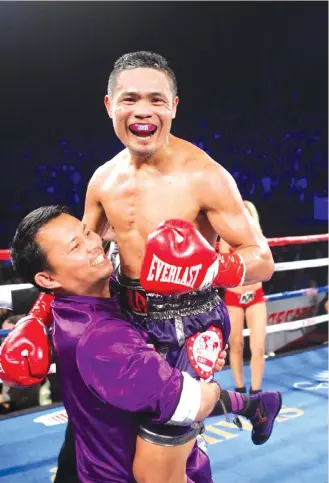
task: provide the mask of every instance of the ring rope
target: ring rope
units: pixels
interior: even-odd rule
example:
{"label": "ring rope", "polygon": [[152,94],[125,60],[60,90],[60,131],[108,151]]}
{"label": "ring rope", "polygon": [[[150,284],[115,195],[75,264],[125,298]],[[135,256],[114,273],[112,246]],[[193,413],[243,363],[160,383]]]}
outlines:
{"label": "ring rope", "polygon": [[9,284],[0,286],[0,293],[1,295],[1,291],[4,290],[9,291],[7,290],[14,291],[24,289],[32,288],[33,286],[32,284],[28,283],[18,283],[16,284]]}
{"label": "ring rope", "polygon": [[267,239],[269,246],[281,246],[297,244],[301,244],[317,242],[328,241],[329,237],[329,234],[321,234],[317,235],[295,236],[288,237],[284,237],[270,238]]}
{"label": "ring rope", "polygon": [[[293,236],[285,237],[269,238],[267,239],[269,246],[282,246],[296,244],[303,244],[308,243],[328,241],[329,237],[329,234],[320,234],[318,235]],[[10,260],[10,253],[9,249],[0,249],[0,260]],[[216,244],[216,249],[219,250],[219,243]]]}
{"label": "ring rope", "polygon": [[[328,285],[320,287],[309,288],[292,291],[290,291],[279,293],[267,295],[265,297],[265,301],[274,301],[287,299],[297,297],[304,295],[315,295],[318,293],[326,293],[328,290]],[[0,337],[6,337],[10,333],[10,329],[0,329]],[[282,325],[279,324],[279,327],[284,327],[289,326],[290,322],[287,322]],[[273,332],[273,329],[270,329],[268,333]],[[304,320],[313,320],[314,318],[306,319]],[[323,322],[320,318],[318,323]],[[285,328],[281,330],[290,330]],[[298,322],[304,322],[302,321],[295,321]],[[267,326],[268,328],[273,326]],[[294,329],[289,329],[292,330]]]}
{"label": "ring rope", "polygon": [[[305,268],[319,267],[328,265],[328,258],[323,258],[321,259],[305,260],[288,262],[284,262],[275,264],[275,271],[286,271]],[[33,284],[24,283],[22,284],[16,284],[6,285],[0,286],[0,307],[3,306],[1,300],[1,292],[5,292],[22,289],[31,288],[33,287]]]}
{"label": "ring rope", "polygon": [[[321,315],[305,319],[295,321],[285,322],[281,324],[271,325],[266,325],[266,334],[271,334],[271,333],[287,331],[300,329],[312,326],[321,323],[325,322],[329,320],[329,314]],[[250,336],[250,329],[243,329],[243,336]]]}
{"label": "ring rope", "polygon": [[289,291],[278,293],[267,295],[265,296],[265,300],[268,301],[274,301],[281,300],[298,297],[304,295],[315,295],[318,293],[324,293],[328,292],[328,285],[324,286],[304,289],[301,289],[293,291]]}
{"label": "ring rope", "polygon": [[[325,322],[329,320],[329,315],[327,314],[300,320],[287,322],[283,324],[270,325],[266,326],[266,333],[268,334],[278,332],[295,330],[304,328],[312,326]],[[48,374],[52,374],[56,373],[56,364],[52,363],[48,372]],[[0,330],[0,336],[3,337],[7,335],[11,330]],[[243,336],[250,336],[250,329],[243,329]],[[0,378],[0,383],[2,382]]]}
{"label": "ring rope", "polygon": [[[325,267],[328,263],[329,259],[327,258],[316,258],[312,260],[299,260],[292,262],[284,262],[275,264],[275,272],[282,272],[286,270],[297,270],[303,268],[321,267]],[[1,301],[1,291],[4,290],[8,291],[9,290],[18,290],[26,288],[31,288],[34,286],[30,283],[17,283],[10,285],[4,285],[0,286],[0,303]]]}
{"label": "ring rope", "polygon": [[[320,242],[329,241],[329,234],[319,234],[317,235],[294,236],[283,237],[269,238],[267,239],[268,245],[272,247],[275,246],[284,246],[298,244],[302,244]],[[216,250],[219,250],[220,245],[218,241],[216,244]]]}
{"label": "ring rope", "polygon": [[10,260],[10,251],[7,249],[0,249],[0,260]]}
{"label": "ring rope", "polygon": [[315,267],[319,267],[328,265],[328,258],[320,258],[322,259],[301,260],[289,262],[276,263],[275,266],[275,271],[286,271],[299,269]]}

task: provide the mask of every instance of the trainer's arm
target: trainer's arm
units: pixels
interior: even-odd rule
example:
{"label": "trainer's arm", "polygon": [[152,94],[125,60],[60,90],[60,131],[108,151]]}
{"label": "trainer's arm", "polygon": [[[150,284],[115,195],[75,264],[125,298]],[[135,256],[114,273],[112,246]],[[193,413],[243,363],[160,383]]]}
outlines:
{"label": "trainer's arm", "polygon": [[207,215],[208,219],[218,235],[222,238],[241,255],[245,262],[246,266],[246,272],[244,285],[269,280],[274,272],[274,263],[271,252],[265,237],[264,237],[258,224],[251,216],[245,206],[233,177],[221,166],[214,162],[209,162],[204,168],[202,174],[202,183],[199,183],[199,194],[201,207]]}
{"label": "trainer's arm", "polygon": [[111,320],[111,322],[98,327],[88,329],[79,342],[76,354],[79,371],[85,383],[102,401],[127,411],[148,413],[152,421],[159,424],[188,425],[193,422],[202,420],[210,414],[220,397],[220,389],[218,385],[199,382],[186,373],[182,373],[177,369],[171,367],[155,350],[148,346],[138,331],[127,322]]}

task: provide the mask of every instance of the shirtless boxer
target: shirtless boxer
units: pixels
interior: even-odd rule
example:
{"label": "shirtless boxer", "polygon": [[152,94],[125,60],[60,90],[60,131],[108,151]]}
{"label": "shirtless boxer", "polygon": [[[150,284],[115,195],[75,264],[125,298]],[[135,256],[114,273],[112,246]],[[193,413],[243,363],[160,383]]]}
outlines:
{"label": "shirtless boxer", "polygon": [[[251,359],[250,363],[251,375],[251,381],[250,394],[255,393],[261,390],[262,381],[265,363],[264,359],[266,334],[267,314],[262,283],[258,282],[257,284],[245,285],[241,287],[237,287],[226,290],[224,298],[230,317],[231,326],[230,343],[230,365],[232,369],[237,392],[246,392],[244,381],[243,366],[243,349],[244,345],[243,328],[245,319],[250,332],[250,343]],[[243,201],[246,207],[253,218],[259,225],[259,217],[255,206],[249,201]],[[229,245],[224,240],[220,240],[220,253],[228,253],[232,251]]]}
{"label": "shirtless boxer", "polygon": [[[109,219],[115,230],[120,256],[120,269],[119,280],[127,289],[120,288],[123,305],[137,315],[145,310],[145,296],[137,285],[141,274],[141,266],[147,238],[162,220],[179,219],[193,223],[213,247],[218,234],[236,249],[235,255],[220,258],[218,274],[213,282],[213,286],[234,286],[244,283],[250,284],[269,279],[273,273],[274,265],[270,250],[259,228],[245,208],[235,183],[226,170],[198,148],[189,143],[170,134],[172,120],[175,116],[178,102],[176,79],[165,60],[159,56],[147,53],[126,54],[117,61],[110,76],[105,104],[117,135],[126,148],[113,159],[98,169],[89,183],[83,221],[95,231],[103,234]],[[145,269],[141,282],[148,292],[167,293],[179,292],[179,287],[162,280],[162,286],[144,279]],[[216,291],[211,288],[203,300],[203,292],[180,297],[180,306],[184,307],[189,302],[201,305],[208,302]],[[148,325],[148,332],[153,334],[158,343],[166,345],[168,338],[168,330],[151,321]],[[179,310],[172,324],[178,334],[183,331],[183,342],[191,335],[186,328],[187,322],[182,330],[179,326]],[[167,257],[157,257],[172,266],[171,255],[168,250]],[[161,234],[164,246],[168,241],[168,232],[165,228]],[[148,312],[156,302],[149,296],[146,304]],[[200,289],[198,285],[189,289]],[[164,252],[163,247],[158,250]]]}
{"label": "shirtless boxer", "polygon": [[[119,248],[121,264],[119,276],[121,301],[125,308],[141,320],[155,340],[170,357],[172,363],[182,362],[177,357],[184,345],[187,338],[216,324],[223,329],[227,339],[229,331],[228,320],[223,316],[225,308],[217,295],[216,287],[236,286],[243,283],[256,283],[270,278],[274,268],[272,256],[265,239],[245,208],[233,178],[219,165],[202,151],[191,144],[170,134],[172,120],[175,116],[178,102],[176,80],[174,74],[160,55],[144,52],[125,55],[117,61],[110,76],[105,104],[114,126],[115,132],[126,148],[111,161],[98,169],[91,180],[87,191],[84,221],[92,229],[102,235],[106,232],[109,219],[114,228]],[[139,281],[146,240],[162,220],[180,219],[194,224],[206,240],[214,247],[217,233],[236,249],[236,254],[220,256],[217,261],[212,258],[209,266],[203,266],[209,272],[206,287],[212,281],[213,286],[197,292],[202,286],[176,276],[174,284],[167,281],[148,280],[154,259],[152,253],[144,268],[145,278]],[[166,234],[177,233],[177,227],[162,226],[159,232],[157,247],[153,247],[155,257],[169,243]],[[145,294],[141,284],[151,292],[170,294],[174,292],[176,296],[164,300],[151,294]],[[162,267],[175,266],[168,250],[167,258],[161,258]],[[199,365],[196,369],[199,376],[203,369]],[[179,295],[189,289],[193,293]],[[190,268],[197,265],[190,259]],[[259,401],[263,411],[263,403],[259,395]],[[199,312],[204,317],[196,317]],[[188,322],[193,315],[193,323]]]}

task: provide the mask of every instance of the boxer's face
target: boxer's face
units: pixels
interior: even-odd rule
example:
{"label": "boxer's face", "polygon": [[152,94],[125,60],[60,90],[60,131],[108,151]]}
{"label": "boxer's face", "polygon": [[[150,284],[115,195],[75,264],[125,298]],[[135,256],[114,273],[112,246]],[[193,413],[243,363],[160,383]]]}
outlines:
{"label": "boxer's face", "polygon": [[178,101],[178,97],[173,96],[170,78],[164,72],[149,68],[139,68],[125,71],[118,74],[111,98],[105,96],[105,104],[109,115],[112,120],[116,134],[122,143],[135,155],[147,158],[165,146],[168,140],[173,117],[175,118]]}
{"label": "boxer's face", "polygon": [[104,253],[101,239],[98,235],[91,231],[77,219],[67,214],[61,214],[39,230],[36,237],[36,241],[47,256],[48,261],[51,268],[38,273],[34,279],[39,285],[52,290],[56,289],[75,295],[87,295],[102,296],[102,290],[108,286],[109,278],[112,272],[112,265]]}

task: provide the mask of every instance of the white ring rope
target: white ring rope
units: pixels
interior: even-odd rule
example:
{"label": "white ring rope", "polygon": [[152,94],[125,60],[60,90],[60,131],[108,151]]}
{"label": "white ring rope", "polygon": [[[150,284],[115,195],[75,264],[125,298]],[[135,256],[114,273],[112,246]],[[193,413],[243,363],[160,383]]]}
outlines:
{"label": "white ring rope", "polygon": [[[320,259],[302,260],[287,262],[275,263],[275,272],[281,271],[285,271],[301,269],[306,268],[313,268],[318,267],[327,266],[329,262],[329,258],[322,258]],[[16,284],[6,285],[0,286],[0,308],[1,306],[1,292],[6,291],[6,292],[11,291],[22,289],[31,288],[34,286],[28,283],[23,284]]]}
{"label": "white ring rope", "polygon": [[299,269],[308,268],[319,267],[328,265],[328,258],[320,258],[322,259],[302,260],[295,261],[289,262],[284,262],[275,264],[275,271],[286,271]]}
{"label": "white ring rope", "polygon": [[[305,319],[295,321],[285,322],[280,324],[272,325],[266,325],[266,334],[271,334],[271,333],[287,331],[300,329],[316,325],[325,322],[329,320],[329,314],[321,315]],[[243,329],[243,336],[250,336],[250,329]]]}

